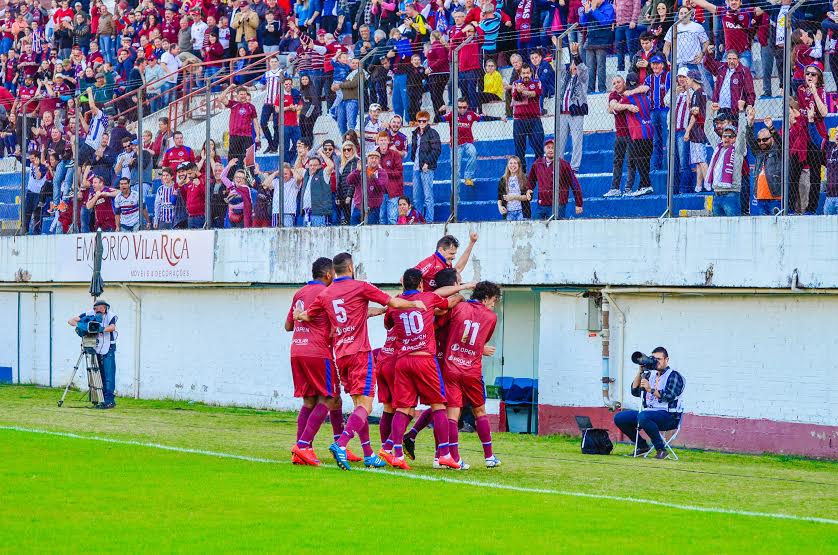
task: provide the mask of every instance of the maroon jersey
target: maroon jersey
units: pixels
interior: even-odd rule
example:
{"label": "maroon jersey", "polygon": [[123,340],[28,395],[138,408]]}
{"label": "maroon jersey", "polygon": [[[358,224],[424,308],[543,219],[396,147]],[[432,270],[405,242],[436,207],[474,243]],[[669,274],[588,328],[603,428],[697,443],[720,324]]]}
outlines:
{"label": "maroon jersey", "polygon": [[[113,198],[108,196],[101,196],[96,202],[94,208],[96,227],[100,228],[104,231],[115,231],[115,216],[113,206]],[[95,192],[91,187],[85,197],[85,202],[95,195]],[[104,186],[102,192],[106,193],[113,192],[113,189]]]}
{"label": "maroon jersey", "polygon": [[357,281],[347,276],[335,279],[331,285],[319,293],[306,311],[311,318],[325,312],[334,330],[334,351],[337,358],[371,351],[367,330],[368,306],[371,301],[385,306],[390,300],[390,296],[371,284],[361,281]]}
{"label": "maroon jersey", "polygon": [[497,314],[478,301],[468,301],[457,305],[452,309],[450,318],[448,342],[445,355],[446,370],[478,375],[482,374],[482,354],[484,346],[492,337],[497,320]]}
{"label": "maroon jersey", "polygon": [[422,292],[415,290],[407,290],[398,297],[412,301],[422,301],[427,309],[421,310],[417,308],[399,309],[392,310],[391,317],[397,337],[396,348],[397,355],[403,355],[418,352],[424,352],[434,356],[436,352],[436,343],[434,327],[434,309],[447,310],[449,301],[432,292]]}
{"label": "maroon jersey", "polygon": [[[330,339],[331,333],[331,325],[326,314],[322,313],[307,322],[294,321],[294,328],[290,354],[294,357],[314,357],[332,359]],[[326,285],[317,279],[309,282],[295,293],[287,317],[287,321],[293,321],[293,313],[295,309],[303,311],[310,307],[317,295],[326,289]]]}
{"label": "maroon jersey", "polygon": [[426,291],[432,291],[436,289],[435,276],[441,270],[453,267],[438,251],[433,254],[419,263],[414,267],[422,273],[423,283],[423,289]]}
{"label": "maroon jersey", "polygon": [[390,359],[395,357],[396,351],[395,352],[397,338],[393,320],[392,319],[392,313],[393,309],[388,309],[385,315],[385,326],[387,333],[384,345],[380,350],[377,361],[379,362]]}
{"label": "maroon jersey", "polygon": [[[458,136],[458,145],[461,145],[469,143],[474,143],[474,139],[472,129],[473,123],[480,121],[481,117],[471,110],[467,110],[465,113],[457,115]],[[448,121],[453,129],[453,117],[451,114],[447,114],[441,117],[443,121]]]}
{"label": "maroon jersey", "polygon": [[[628,125],[625,111],[615,111],[614,114],[616,137],[630,137]],[[624,97],[615,91],[613,91],[609,94],[608,101],[609,105],[613,100],[620,104],[624,103]]]}
{"label": "maroon jersey", "polygon": [[17,59],[18,65],[23,76],[33,76],[37,71],[39,65],[34,53],[28,53],[22,52]]}
{"label": "maroon jersey", "polygon": [[38,108],[38,102],[32,102],[27,105],[28,101],[35,97],[37,90],[35,86],[28,87],[24,85],[20,85],[17,90],[17,96],[19,104],[18,115],[23,114],[23,108],[25,105],[27,114],[32,114],[36,112]]}
{"label": "maroon jersey", "polygon": [[253,122],[257,119],[258,115],[255,107],[250,102],[241,103],[237,101],[230,101],[226,106],[230,108],[229,132],[230,136],[242,136],[251,137],[253,129]]}
{"label": "maroon jersey", "polygon": [[[820,136],[826,140],[828,136],[826,126],[824,119],[820,114],[815,103],[814,96],[806,84],[799,86],[797,90],[797,98],[801,115],[804,119],[808,119],[809,107],[813,107],[814,122]],[[827,103],[825,89],[822,87],[817,87],[817,95],[825,105]]]}
{"label": "maroon jersey", "polygon": [[390,137],[391,141],[391,146],[397,150],[401,152],[406,152],[409,150],[408,147],[407,138],[404,134],[399,131],[393,134],[388,128],[388,133]]}
{"label": "maroon jersey", "polygon": [[751,30],[756,28],[757,24],[756,14],[752,8],[744,8],[734,11],[724,7],[719,7],[717,14],[721,19],[724,31],[725,50],[732,49],[740,53],[751,49]]}

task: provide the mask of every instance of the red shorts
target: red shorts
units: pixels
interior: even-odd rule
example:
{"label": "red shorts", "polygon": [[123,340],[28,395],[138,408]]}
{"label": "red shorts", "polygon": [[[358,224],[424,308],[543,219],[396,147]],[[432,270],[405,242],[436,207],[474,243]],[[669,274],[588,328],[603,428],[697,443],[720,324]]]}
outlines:
{"label": "red shorts", "polygon": [[446,371],[444,375],[447,405],[450,407],[462,408],[467,403],[474,407],[485,405],[486,398],[484,381],[482,375],[471,375],[460,372]]}
{"label": "red shorts", "polygon": [[442,404],[446,403],[445,386],[442,379],[442,373],[436,358],[429,356],[412,355],[399,357],[396,363],[395,380],[393,394],[393,405],[397,408],[411,408],[417,405],[417,396],[421,403],[426,405],[437,404]]}
{"label": "red shorts", "polygon": [[378,401],[381,403],[391,404],[393,401],[393,394],[395,383],[395,376],[396,356],[392,356],[377,360],[377,370]]}
{"label": "red shorts", "polygon": [[343,384],[345,392],[350,395],[361,395],[374,397],[375,393],[376,372],[371,351],[360,352],[342,357],[337,360],[337,365],[341,383]]}
{"label": "red shorts", "polygon": [[331,360],[327,358],[299,356],[291,356],[291,365],[295,397],[312,397],[316,396],[333,397],[337,395],[339,387],[337,372],[335,366]]}

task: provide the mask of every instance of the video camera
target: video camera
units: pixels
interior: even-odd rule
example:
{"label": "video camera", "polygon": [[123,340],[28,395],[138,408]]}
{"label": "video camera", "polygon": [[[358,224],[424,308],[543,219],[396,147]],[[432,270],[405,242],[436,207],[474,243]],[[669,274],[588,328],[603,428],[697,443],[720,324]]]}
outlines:
{"label": "video camera", "polygon": [[81,317],[75,328],[76,334],[83,338],[86,336],[97,335],[103,332],[104,327],[101,314],[97,313],[92,315],[85,315]]}
{"label": "video camera", "polygon": [[654,357],[645,355],[641,352],[637,351],[631,355],[631,361],[636,364],[644,368],[651,369],[657,369],[658,360]]}

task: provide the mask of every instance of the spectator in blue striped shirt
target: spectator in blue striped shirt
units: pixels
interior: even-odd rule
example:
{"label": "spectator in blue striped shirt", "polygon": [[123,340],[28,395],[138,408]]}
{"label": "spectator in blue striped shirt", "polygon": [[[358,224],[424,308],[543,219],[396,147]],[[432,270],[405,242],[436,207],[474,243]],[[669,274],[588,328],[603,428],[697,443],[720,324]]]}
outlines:
{"label": "spectator in blue striped shirt", "polygon": [[666,70],[666,60],[662,54],[654,54],[650,60],[652,72],[646,76],[645,85],[648,89],[648,94],[651,105],[651,119],[654,132],[651,166],[653,170],[661,170],[663,166],[663,143],[664,137],[668,137],[668,127],[667,123],[668,115],[667,96],[671,87],[670,72]]}
{"label": "spectator in blue striped shirt", "polygon": [[168,167],[164,167],[161,171],[161,185],[158,189],[155,196],[153,225],[154,229],[172,229],[174,217],[174,171]]}
{"label": "spectator in blue striped shirt", "polygon": [[119,179],[119,185],[120,193],[114,197],[114,208],[116,223],[116,229],[125,232],[133,232],[145,228],[150,219],[146,207],[141,201],[139,193],[131,188],[131,182],[129,178],[123,177]]}

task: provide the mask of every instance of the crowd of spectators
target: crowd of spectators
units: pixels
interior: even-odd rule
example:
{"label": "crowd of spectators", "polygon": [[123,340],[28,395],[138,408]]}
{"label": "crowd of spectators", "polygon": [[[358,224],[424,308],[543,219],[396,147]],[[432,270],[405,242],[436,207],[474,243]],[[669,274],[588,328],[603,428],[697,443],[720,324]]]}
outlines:
{"label": "crowd of spectators", "polygon": [[[102,1],[9,0],[0,11],[0,149],[26,162],[25,229],[40,233],[40,207],[56,215],[51,230],[67,232],[71,221],[79,221],[79,230],[218,226],[333,225],[357,222],[412,223],[435,221],[434,179],[442,151],[443,137],[456,119],[461,173],[454,182],[474,185],[477,156],[473,125],[479,121],[512,119],[515,157],[504,151],[509,163],[498,185],[498,211],[506,218],[551,216],[554,152],[564,153],[568,135],[574,146],[558,189],[562,211],[573,191],[577,214],[582,212],[583,194],[574,173],[581,168],[589,95],[606,92],[608,55],[616,54],[617,66],[607,104],[616,128],[613,187],[605,196],[651,194],[651,172],[666,168],[670,87],[677,87],[678,191],[712,191],[720,197],[738,193],[740,213],[776,200],[774,183],[752,172],[743,155],[748,141],[732,142],[742,162],[742,175],[728,187],[719,184],[727,159],[725,129],[749,133],[748,122],[755,118],[754,51],[758,49],[764,98],[773,95],[774,75],[783,76],[784,21],[790,0],[743,5],[742,0],[663,2],[632,0],[435,0],[419,3],[378,0],[201,0],[166,3],[122,0],[111,10]],[[838,7],[811,0],[795,13],[792,37],[792,179],[795,210],[811,213],[817,205],[822,167],[827,165],[825,62],[835,71]],[[170,105],[183,95],[186,79],[206,83],[229,74],[229,80],[217,85],[214,106],[231,109],[225,149],[186,144],[162,116],[158,128],[136,136],[137,90],[145,85],[146,114]],[[274,153],[282,149],[287,166],[275,172],[263,173],[255,162],[256,152]],[[545,136],[542,120],[554,105],[563,115],[555,144]],[[556,37],[576,22],[579,26],[566,38],[565,67],[555,67]],[[334,118],[338,131],[333,137],[314,136],[318,118]],[[143,201],[156,177],[161,181],[151,213],[144,212]],[[271,55],[255,75],[235,73],[263,54]],[[405,198],[405,163],[412,162],[412,198]],[[76,171],[79,178],[81,202],[70,202]],[[368,213],[362,214],[362,182],[367,185]],[[677,61],[671,59],[673,29],[678,33]],[[458,83],[450,83],[454,55],[458,65]],[[207,195],[212,208],[208,223],[203,208]],[[252,98],[267,91],[259,110]],[[22,145],[24,113],[29,139]],[[821,142],[807,131],[810,119]],[[761,130],[749,144],[761,146]],[[622,173],[627,162],[628,179],[623,186]],[[708,158],[707,147],[722,145]],[[535,155],[528,172],[527,151]],[[780,135],[767,131],[775,145]]]}

